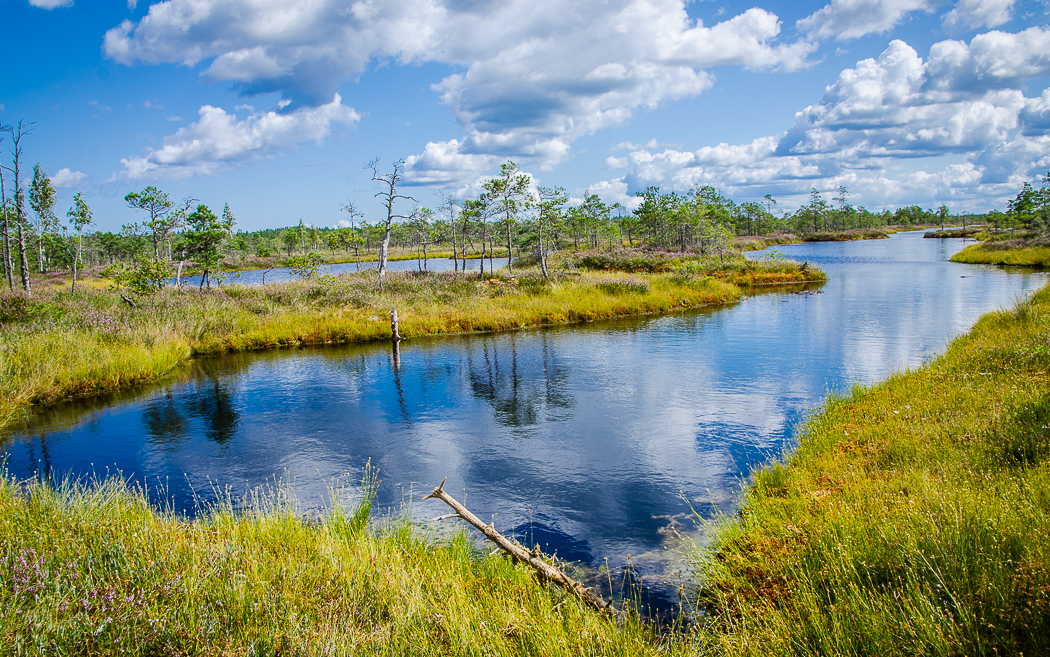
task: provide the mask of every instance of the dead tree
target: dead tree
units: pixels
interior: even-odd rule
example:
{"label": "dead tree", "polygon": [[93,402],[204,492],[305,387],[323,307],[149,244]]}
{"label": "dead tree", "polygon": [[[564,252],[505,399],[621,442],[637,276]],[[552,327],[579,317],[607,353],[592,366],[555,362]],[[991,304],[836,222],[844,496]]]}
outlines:
{"label": "dead tree", "polygon": [[380,257],[378,269],[378,274],[381,284],[386,271],[387,261],[391,231],[394,219],[405,219],[405,216],[394,214],[394,206],[397,199],[403,199],[415,202],[414,198],[398,194],[396,189],[403,177],[404,159],[397,160],[393,163],[392,172],[388,174],[380,174],[378,168],[379,159],[377,158],[368,163],[367,167],[371,169],[373,173],[372,180],[383,184],[387,189],[374,194],[381,199],[387,211],[387,216],[384,228],[384,232],[380,250]]}
{"label": "dead tree", "polygon": [[526,563],[532,567],[542,579],[556,584],[577,597],[582,601],[598,611],[616,613],[610,601],[606,601],[593,590],[586,587],[549,563],[537,546],[530,552],[520,545],[509,540],[495,530],[494,525],[486,525],[465,507],[443,490],[444,481],[422,500],[433,498],[441,500],[456,512],[441,519],[457,517],[466,521],[483,533],[487,539],[493,542],[502,550],[517,560]]}

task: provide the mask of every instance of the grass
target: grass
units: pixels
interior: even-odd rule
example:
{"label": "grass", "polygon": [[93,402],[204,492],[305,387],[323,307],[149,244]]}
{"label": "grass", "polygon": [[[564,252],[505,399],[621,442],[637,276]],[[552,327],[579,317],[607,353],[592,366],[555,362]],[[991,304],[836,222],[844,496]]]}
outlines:
{"label": "grass", "polygon": [[1018,246],[1003,242],[981,242],[983,243],[969,245],[951,257],[951,262],[973,264],[1036,266],[1044,267],[1050,265],[1050,246]]}
{"label": "grass", "polygon": [[869,229],[853,229],[838,231],[818,232],[802,236],[801,241],[806,242],[849,241],[872,239],[884,239],[888,238],[890,232],[896,232],[879,229],[867,228]]}
{"label": "grass", "polygon": [[[0,295],[0,428],[26,413],[30,408],[126,387],[157,378],[189,356],[314,344],[359,342],[390,338],[389,312],[397,307],[402,337],[514,329],[667,311],[737,301],[743,293],[738,286],[709,276],[575,272],[548,281],[534,274],[488,276],[483,282],[475,274],[402,272],[389,274],[384,289],[379,291],[375,275],[362,273],[259,286],[227,286],[211,291],[165,288],[151,298],[140,299],[136,308],[127,307],[116,292],[90,284],[72,295],[58,278],[50,288],[39,284],[32,298],[10,293]],[[809,269],[794,273],[800,280],[821,280],[821,272]],[[770,279],[788,276],[786,265],[770,273]]]}
{"label": "grass", "polygon": [[[67,483],[53,487],[39,481],[20,483],[0,477],[0,556],[5,572],[0,584],[0,653],[7,655],[642,655],[666,654],[665,639],[628,613],[617,623],[595,613],[559,590],[538,584],[528,567],[477,552],[463,534],[416,527],[399,518],[369,524],[369,497],[354,505],[340,502],[321,520],[305,520],[281,490],[258,495],[243,512],[222,504],[192,520],[152,508],[143,491],[116,477],[85,486]],[[683,636],[676,651],[686,650]]]}
{"label": "grass", "polygon": [[801,432],[797,449],[755,472],[738,517],[718,523],[713,549],[696,552],[697,568],[704,575],[699,597],[708,608],[711,651],[728,655],[916,655],[1047,654],[1050,650],[1050,383],[1050,287],[1011,310],[985,315],[969,334],[956,339],[943,356],[916,371],[898,374],[881,384],[834,399]]}

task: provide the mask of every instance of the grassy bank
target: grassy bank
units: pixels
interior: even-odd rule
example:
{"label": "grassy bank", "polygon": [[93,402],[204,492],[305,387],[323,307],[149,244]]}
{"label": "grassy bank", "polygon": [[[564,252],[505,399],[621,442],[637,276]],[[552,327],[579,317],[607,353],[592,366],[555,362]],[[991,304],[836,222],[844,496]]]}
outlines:
{"label": "grassy bank", "polygon": [[804,428],[796,450],[756,473],[738,517],[719,524],[714,550],[698,553],[699,569],[705,579],[700,599],[710,608],[710,644],[719,654],[771,656],[821,654],[935,655],[1046,654],[1050,649],[1050,371],[1050,289],[1045,289],[1013,310],[985,315],[969,334],[954,340],[946,354],[919,370],[895,375],[884,383],[835,399]]}
{"label": "grassy bank", "polygon": [[0,653],[7,655],[606,655],[663,655],[662,638],[628,615],[618,626],[557,591],[538,584],[527,567],[477,553],[463,535],[426,533],[400,519],[368,527],[368,502],[333,512],[320,522],[305,521],[281,493],[260,498],[244,513],[220,507],[192,522],[151,508],[143,494],[116,478],[88,488],[65,486],[56,490],[42,483],[18,484],[5,477],[0,482],[0,555],[5,571],[0,596]]}
{"label": "grassy bank", "polygon": [[[523,327],[577,322],[732,302],[740,298],[743,290],[731,283],[695,273],[631,274],[602,272],[567,274],[549,282],[531,273],[514,278],[499,275],[480,280],[476,274],[434,273],[426,275],[408,272],[389,275],[382,291],[374,275],[357,274],[259,286],[227,286],[214,290],[164,288],[153,297],[140,298],[135,309],[124,303],[118,293],[89,285],[72,296],[64,286],[37,290],[32,298],[10,293],[0,295],[0,428],[34,406],[125,387],[158,377],[191,355],[314,344],[359,342],[390,338],[389,311],[398,308],[402,337],[514,329]],[[791,266],[769,263],[768,282],[782,282]],[[821,272],[795,266],[797,281],[822,279]],[[751,266],[757,283],[763,283],[764,264]]]}
{"label": "grassy bank", "polygon": [[1035,266],[1045,267],[1050,265],[1050,246],[1028,246],[1012,244],[1007,242],[991,241],[969,245],[951,257],[952,262],[972,264]]}

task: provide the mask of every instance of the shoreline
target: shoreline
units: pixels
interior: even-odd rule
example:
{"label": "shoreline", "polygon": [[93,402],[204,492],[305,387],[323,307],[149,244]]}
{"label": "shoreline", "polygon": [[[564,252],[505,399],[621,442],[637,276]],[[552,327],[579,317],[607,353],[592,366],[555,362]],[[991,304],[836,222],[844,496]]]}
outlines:
{"label": "shoreline", "polygon": [[[390,340],[389,308],[398,307],[402,338],[492,332],[667,312],[739,301],[748,286],[706,277],[681,277],[674,274],[615,274],[603,272],[566,276],[554,283],[535,278],[488,276],[483,282],[474,276],[402,273],[390,276],[384,293],[364,276],[349,275],[333,285],[319,279],[274,284],[270,289],[240,286],[201,293],[191,289],[164,288],[150,303],[134,309],[124,306],[115,291],[82,289],[75,298],[60,292],[50,300],[57,309],[35,319],[46,329],[7,331],[11,347],[0,353],[4,396],[0,400],[0,428],[7,427],[36,409],[129,388],[158,379],[191,356],[326,344],[343,344]],[[769,283],[811,283],[825,280],[822,271],[791,264],[795,272],[767,271]],[[28,308],[47,306],[46,292],[24,301]],[[62,324],[48,325],[53,313],[60,315]]]}

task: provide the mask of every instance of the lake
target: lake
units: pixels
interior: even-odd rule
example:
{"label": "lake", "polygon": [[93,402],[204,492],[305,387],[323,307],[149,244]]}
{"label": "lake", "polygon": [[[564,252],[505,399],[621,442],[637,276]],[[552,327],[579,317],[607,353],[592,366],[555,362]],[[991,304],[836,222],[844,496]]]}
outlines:
{"label": "lake", "polygon": [[698,538],[693,511],[707,518],[731,511],[748,470],[791,446],[796,428],[830,393],[881,380],[894,371],[921,366],[987,311],[1006,307],[1045,284],[1045,273],[953,264],[946,261],[962,241],[923,239],[921,233],[899,233],[886,240],[776,246],[785,256],[823,268],[829,277],[823,286],[755,294],[734,305],[663,315],[513,332],[403,341],[399,368],[392,360],[389,343],[289,350],[192,359],[156,385],[102,400],[73,404],[40,413],[10,433],[2,449],[10,473],[16,477],[121,474],[163,489],[157,495],[187,514],[228,491],[237,500],[248,490],[278,481],[293,488],[304,512],[324,507],[332,485],[353,487],[367,461],[380,469],[379,506],[424,521],[447,512],[441,502],[418,500],[447,476],[446,490],[499,530],[591,567],[633,565],[633,573],[653,582],[653,605],[669,604],[675,592],[658,577],[667,568],[676,569],[679,534]]}

